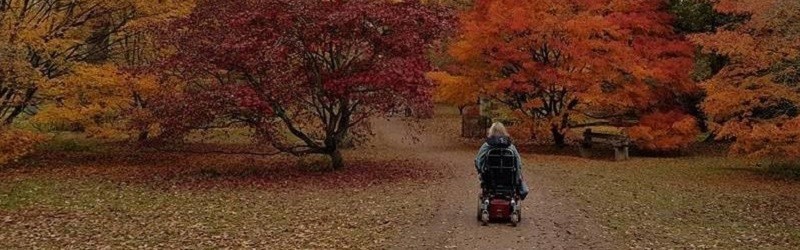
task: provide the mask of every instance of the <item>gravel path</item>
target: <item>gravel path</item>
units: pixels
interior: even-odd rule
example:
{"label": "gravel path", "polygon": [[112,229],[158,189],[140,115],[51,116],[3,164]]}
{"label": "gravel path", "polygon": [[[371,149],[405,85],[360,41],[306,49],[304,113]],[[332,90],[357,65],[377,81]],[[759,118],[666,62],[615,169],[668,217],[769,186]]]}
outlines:
{"label": "gravel path", "polygon": [[408,136],[413,128],[404,122],[394,119],[373,120],[373,127],[376,137],[372,143],[375,150],[387,150],[396,154],[409,155],[427,162],[432,167],[437,168],[450,178],[432,185],[426,190],[421,190],[421,195],[426,195],[435,200],[436,207],[430,208],[430,219],[422,222],[406,231],[391,246],[397,249],[606,249],[611,248],[605,237],[601,227],[561,194],[563,189],[556,180],[552,180],[536,173],[547,163],[526,161],[526,180],[532,189],[531,193],[523,203],[523,221],[516,227],[501,223],[482,226],[476,219],[478,187],[477,176],[473,167],[473,159],[479,145],[474,145],[474,148],[462,146],[458,141],[445,139],[442,133],[436,133],[437,125],[453,124],[439,116],[427,122],[428,130],[418,135],[415,143]]}

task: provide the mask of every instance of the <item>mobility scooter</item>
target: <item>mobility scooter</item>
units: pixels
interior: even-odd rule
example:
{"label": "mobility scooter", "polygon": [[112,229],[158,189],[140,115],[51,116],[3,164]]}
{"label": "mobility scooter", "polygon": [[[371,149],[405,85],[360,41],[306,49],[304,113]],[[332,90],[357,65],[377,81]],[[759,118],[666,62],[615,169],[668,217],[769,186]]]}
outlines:
{"label": "mobility scooter", "polygon": [[480,175],[482,189],[478,212],[478,220],[482,222],[485,227],[490,221],[509,221],[515,227],[521,220],[521,211],[519,189],[522,184],[519,171],[521,170],[517,168],[517,158],[512,150],[505,148],[496,148],[490,150],[485,156],[485,158]]}

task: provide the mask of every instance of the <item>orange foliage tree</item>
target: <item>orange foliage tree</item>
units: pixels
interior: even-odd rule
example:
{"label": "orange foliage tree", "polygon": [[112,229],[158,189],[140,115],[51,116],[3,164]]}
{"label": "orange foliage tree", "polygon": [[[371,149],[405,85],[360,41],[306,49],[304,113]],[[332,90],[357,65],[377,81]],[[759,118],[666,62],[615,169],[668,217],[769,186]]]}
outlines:
{"label": "orange foliage tree", "polygon": [[[504,104],[516,112],[523,124],[530,124],[532,131],[549,131],[549,135],[537,134],[563,146],[566,134],[571,128],[593,125],[634,125],[639,126],[632,135],[641,145],[669,149],[680,147],[690,140],[665,138],[675,136],[694,139],[694,133],[655,132],[673,125],[638,123],[640,117],[668,114],[678,120],[654,119],[664,122],[683,122],[691,117],[683,112],[680,101],[681,97],[695,94],[699,91],[689,76],[693,63],[693,46],[672,31],[672,18],[666,11],[665,3],[660,1],[582,0],[558,0],[526,1],[496,0],[492,1],[476,1],[474,9],[463,14],[461,25],[462,35],[449,50],[457,64],[450,73],[471,79],[462,83],[474,83],[484,96]],[[674,143],[648,143],[649,138]]]}
{"label": "orange foliage tree", "polygon": [[666,112],[659,112],[643,115],[640,119],[638,125],[628,129],[628,134],[638,142],[639,146],[648,149],[668,150],[673,151],[682,149],[682,146],[687,145],[695,141],[695,137],[699,132],[696,119],[692,116],[687,115],[684,113],[673,110]]}
{"label": "orange foliage tree", "polygon": [[718,139],[736,140],[731,152],[756,156],[779,155],[800,156],[800,66],[800,2],[789,0],[720,0],[715,3],[715,10],[727,14],[744,17],[742,22],[731,24],[712,33],[693,35],[691,40],[703,47],[706,52],[716,53],[725,57],[728,64],[703,84],[708,96],[702,106],[714,128]]}
{"label": "orange foliage tree", "polygon": [[5,164],[14,162],[33,151],[36,145],[45,139],[45,137],[39,134],[33,132],[0,127],[0,167]]}

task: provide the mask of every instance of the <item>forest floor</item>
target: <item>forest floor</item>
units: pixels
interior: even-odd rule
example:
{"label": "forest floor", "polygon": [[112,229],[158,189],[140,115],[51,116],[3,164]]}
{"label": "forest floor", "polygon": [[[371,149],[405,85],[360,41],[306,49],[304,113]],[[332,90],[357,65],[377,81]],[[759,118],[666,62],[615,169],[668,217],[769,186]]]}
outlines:
{"label": "forest floor", "polygon": [[526,180],[533,190],[523,205],[523,221],[517,228],[501,223],[482,227],[475,217],[477,202],[477,180],[472,162],[479,143],[459,140],[453,131],[458,131],[459,117],[452,110],[439,108],[435,118],[411,125],[396,119],[373,120],[374,139],[362,148],[346,152],[349,167],[333,173],[315,169],[315,159],[298,162],[292,158],[207,154],[188,154],[126,150],[120,147],[70,143],[51,146],[24,160],[0,170],[0,248],[224,248],[296,248],[495,249],[676,248],[791,248],[800,244],[800,176],[795,168],[762,167],[753,162],[714,155],[694,155],[665,158],[639,157],[623,162],[573,157],[573,153],[554,154],[528,153],[524,155]]}

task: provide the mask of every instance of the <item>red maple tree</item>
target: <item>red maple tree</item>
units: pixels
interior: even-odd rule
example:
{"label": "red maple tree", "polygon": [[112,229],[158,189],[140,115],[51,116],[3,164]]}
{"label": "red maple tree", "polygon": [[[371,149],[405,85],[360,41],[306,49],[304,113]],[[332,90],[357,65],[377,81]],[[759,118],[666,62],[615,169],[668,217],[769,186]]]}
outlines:
{"label": "red maple tree", "polygon": [[166,73],[164,82],[177,82],[154,106],[166,136],[180,137],[191,129],[224,126],[247,126],[256,132],[258,141],[270,145],[279,151],[296,155],[325,154],[331,156],[333,168],[343,167],[340,145],[347,136],[361,136],[353,130],[360,127],[368,117],[403,110],[413,110],[417,115],[431,112],[431,83],[424,74],[432,68],[425,55],[448,29],[452,15],[446,10],[413,2],[399,2],[356,0],[346,1],[245,0],[241,1],[204,1],[199,4],[193,14],[164,29],[161,41],[175,52],[160,65]]}

